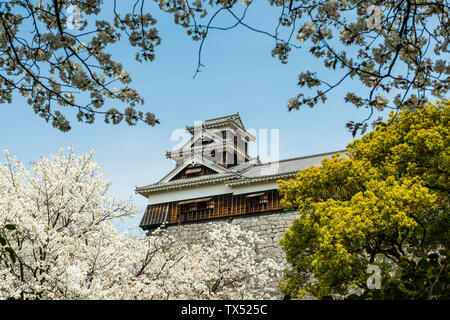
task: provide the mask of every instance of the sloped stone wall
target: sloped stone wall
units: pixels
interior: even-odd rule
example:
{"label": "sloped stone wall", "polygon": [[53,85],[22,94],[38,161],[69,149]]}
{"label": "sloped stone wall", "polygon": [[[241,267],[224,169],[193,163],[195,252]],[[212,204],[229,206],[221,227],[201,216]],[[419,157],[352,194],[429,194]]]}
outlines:
{"label": "sloped stone wall", "polygon": [[[244,230],[249,230],[257,233],[263,242],[258,246],[258,259],[271,258],[280,263],[286,266],[285,253],[279,245],[279,241],[287,229],[292,226],[293,221],[298,217],[298,211],[292,211],[287,212],[241,217],[234,217],[233,219],[221,220],[214,220],[206,222],[172,226],[168,226],[166,229],[167,232],[176,234],[176,236],[186,241],[193,243],[207,243],[207,239],[205,231],[208,224],[222,224],[229,223],[238,225]],[[275,299],[281,299],[282,296],[278,289],[278,285],[282,278],[281,277],[272,281],[267,287],[267,292]]]}
{"label": "sloped stone wall", "polygon": [[299,216],[297,211],[286,212],[260,215],[251,216],[235,217],[231,219],[215,220],[204,222],[173,226],[166,227],[168,233],[176,233],[178,237],[200,243],[206,241],[205,227],[209,224],[222,224],[229,223],[238,225],[244,230],[249,230],[258,234],[263,241],[261,245],[259,245],[258,250],[261,257],[269,257],[280,263],[285,263],[285,254],[278,243],[287,229],[292,226],[293,221]]}

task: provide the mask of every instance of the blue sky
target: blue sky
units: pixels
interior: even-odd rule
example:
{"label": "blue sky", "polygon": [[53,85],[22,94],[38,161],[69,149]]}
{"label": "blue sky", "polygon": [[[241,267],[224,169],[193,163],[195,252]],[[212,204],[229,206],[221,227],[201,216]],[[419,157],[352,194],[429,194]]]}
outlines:
{"label": "blue sky", "polygon": [[[100,118],[94,125],[72,123],[72,130],[67,133],[61,133],[36,115],[21,97],[16,97],[12,104],[3,104],[0,121],[0,150],[7,149],[18,156],[24,164],[58,152],[61,147],[73,145],[77,153],[97,149],[96,160],[103,165],[102,171],[112,183],[112,193],[121,198],[133,197],[141,213],[137,219],[128,222],[126,226],[136,231],[138,223],[146,204],[146,199],[133,193],[135,187],[155,182],[175,167],[171,160],[165,159],[165,151],[173,148],[178,142],[170,140],[172,132],[194,122],[239,112],[246,127],[256,129],[280,129],[280,158],[283,159],[343,149],[353,138],[343,125],[350,120],[362,120],[368,115],[367,110],[356,110],[353,105],[344,103],[343,98],[347,90],[355,90],[356,82],[344,82],[342,87],[335,91],[324,104],[312,109],[306,108],[298,111],[288,112],[286,105],[288,99],[298,94],[299,89],[296,85],[298,72],[309,70],[314,70],[331,82],[338,77],[324,68],[309,55],[307,47],[290,52],[289,64],[284,65],[270,55],[275,39],[239,27],[226,32],[212,31],[204,44],[202,61],[205,66],[194,80],[193,76],[197,66],[198,42],[193,42],[186,34],[184,29],[174,24],[171,16],[160,11],[153,2],[147,2],[147,8],[158,21],[162,44],[156,48],[156,58],[154,62],[141,64],[134,61],[134,52],[124,43],[117,45],[111,50],[116,60],[122,63],[133,79],[131,85],[137,89],[147,102],[140,110],[154,112],[162,124],[153,127],[140,124],[135,127],[125,125],[113,126],[104,124]],[[258,5],[248,15],[248,23],[271,32],[276,28],[274,11]],[[219,21],[225,25],[232,20],[224,18]],[[105,10],[113,11],[106,6]]]}

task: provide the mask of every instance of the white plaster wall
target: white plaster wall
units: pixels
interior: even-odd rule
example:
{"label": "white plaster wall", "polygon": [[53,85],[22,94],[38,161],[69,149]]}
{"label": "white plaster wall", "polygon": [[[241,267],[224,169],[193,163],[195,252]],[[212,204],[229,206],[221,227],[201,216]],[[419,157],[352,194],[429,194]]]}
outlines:
{"label": "white plaster wall", "polygon": [[177,201],[212,196],[232,193],[236,195],[246,193],[270,190],[277,189],[278,185],[275,181],[273,182],[256,184],[235,186],[236,187],[230,187],[222,182],[217,184],[208,184],[182,189],[175,189],[153,193],[148,196],[149,201],[148,204],[154,204]]}

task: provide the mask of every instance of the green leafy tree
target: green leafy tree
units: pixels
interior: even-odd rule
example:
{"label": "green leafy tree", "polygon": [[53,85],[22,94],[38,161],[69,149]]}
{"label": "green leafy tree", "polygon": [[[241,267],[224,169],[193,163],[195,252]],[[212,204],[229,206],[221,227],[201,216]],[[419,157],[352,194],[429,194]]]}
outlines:
{"label": "green leafy tree", "polygon": [[[172,0],[156,0],[162,10],[173,14],[175,23],[185,28],[194,41],[200,41],[198,65],[197,72],[203,68],[201,56],[204,41],[211,34],[241,27],[274,39],[275,44],[271,54],[283,63],[287,63],[290,54],[312,55],[323,63],[324,69],[332,71],[314,70],[307,66],[299,71],[298,84],[300,91],[297,96],[288,100],[288,110],[295,110],[305,106],[313,107],[324,101],[348,80],[361,84],[364,89],[356,92],[348,91],[344,100],[358,107],[369,108],[369,117],[360,121],[350,121],[346,126],[355,134],[360,130],[364,132],[375,111],[389,108],[397,110],[406,107],[411,108],[426,101],[426,94],[444,98],[449,89],[450,62],[449,55],[449,2],[444,0],[425,1],[413,0],[272,0],[264,1],[240,0]],[[256,4],[269,7],[278,12],[273,21],[273,30],[263,30],[247,19]],[[228,25],[224,24],[227,15],[230,21]],[[379,117],[373,124],[381,122]]]}
{"label": "green leafy tree", "polygon": [[[442,100],[434,104],[428,103],[414,111],[404,110],[397,114],[392,112],[389,120],[361,138],[349,144],[344,155],[338,154],[322,162],[322,167],[313,167],[300,171],[294,180],[281,182],[279,188],[282,198],[282,205],[287,209],[298,208],[300,214],[281,241],[291,267],[285,273],[285,280],[280,284],[282,292],[287,296],[296,298],[311,295],[320,299],[332,298],[397,299],[448,299],[450,295],[450,227],[449,194],[450,148],[449,138],[450,102]],[[372,273],[367,271],[372,265],[380,269],[380,288],[370,287]]]}

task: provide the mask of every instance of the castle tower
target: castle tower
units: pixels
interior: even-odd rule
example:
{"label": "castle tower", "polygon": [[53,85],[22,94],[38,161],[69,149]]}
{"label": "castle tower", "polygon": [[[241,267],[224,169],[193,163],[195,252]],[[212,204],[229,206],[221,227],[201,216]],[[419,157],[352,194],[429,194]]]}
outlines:
{"label": "castle tower", "polygon": [[280,214],[284,211],[280,206],[280,197],[277,190],[277,180],[294,178],[298,171],[313,166],[320,166],[323,159],[332,156],[328,153],[277,161],[276,163],[262,163],[248,154],[248,142],[255,141],[255,137],[246,130],[238,113],[232,115],[211,119],[186,127],[187,131],[192,135],[191,139],[181,148],[166,153],[166,157],[175,161],[175,168],[159,181],[155,183],[136,188],[136,193],[148,198],[149,202],[140,224],[141,229],[152,230],[163,224],[167,226],[191,223],[198,223],[207,221],[274,214]]}

